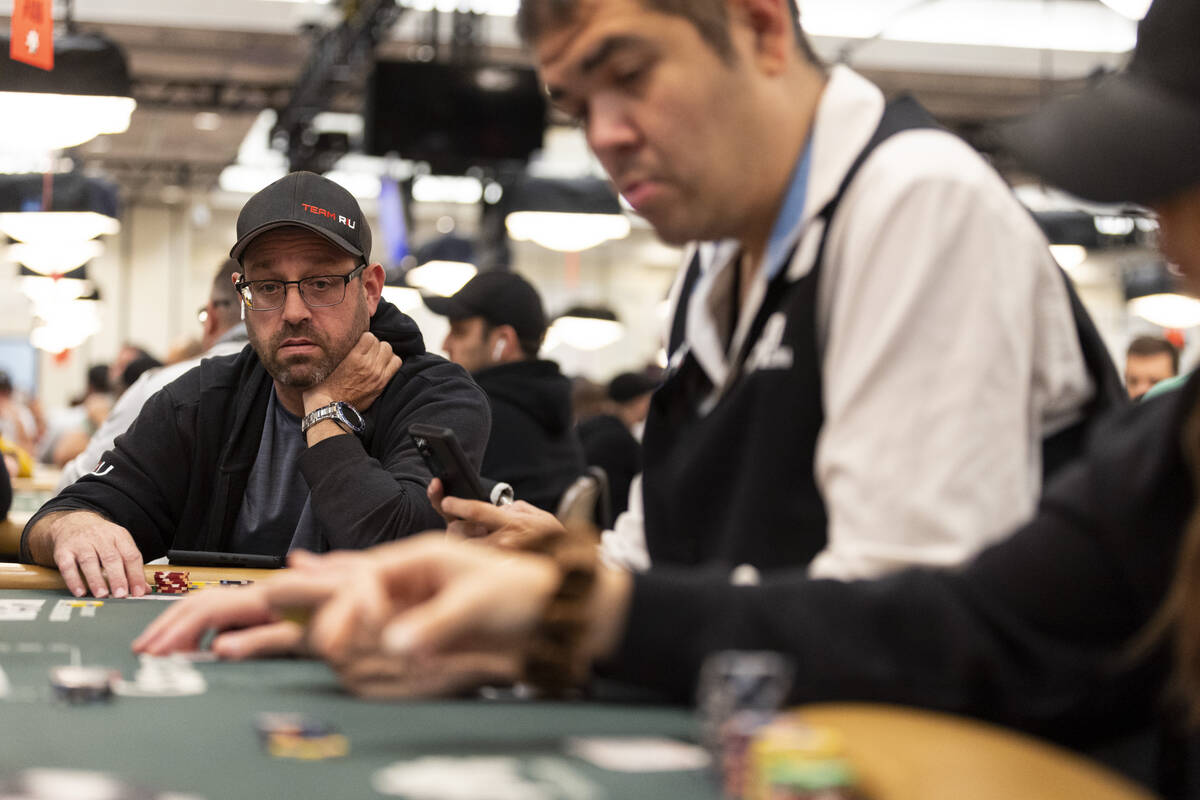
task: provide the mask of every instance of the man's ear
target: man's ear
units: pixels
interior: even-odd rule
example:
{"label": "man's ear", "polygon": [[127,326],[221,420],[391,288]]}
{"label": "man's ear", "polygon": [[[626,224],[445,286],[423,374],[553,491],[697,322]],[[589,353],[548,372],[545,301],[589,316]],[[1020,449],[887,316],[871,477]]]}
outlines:
{"label": "man's ear", "polygon": [[494,327],[491,334],[490,355],[492,361],[496,362],[505,357],[510,357],[522,353],[519,340],[515,330],[512,326],[507,324]]}
{"label": "man's ear", "polygon": [[385,279],[385,271],[380,263],[375,263],[366,267],[362,274],[363,285],[367,294],[368,311],[371,316],[375,314],[381,297]]}
{"label": "man's ear", "polygon": [[727,0],[730,33],[736,44],[741,39],[750,43],[753,61],[769,74],[778,74],[796,54],[795,31],[788,0]]}

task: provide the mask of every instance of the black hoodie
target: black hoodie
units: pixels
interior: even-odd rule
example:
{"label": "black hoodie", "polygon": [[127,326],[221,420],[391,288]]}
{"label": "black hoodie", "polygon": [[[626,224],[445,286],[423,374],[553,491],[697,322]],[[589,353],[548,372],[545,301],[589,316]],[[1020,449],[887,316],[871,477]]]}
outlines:
{"label": "black hoodie", "polygon": [[492,432],[483,460],[482,475],[489,479],[507,482],[513,486],[516,497],[553,513],[564,491],[586,468],[581,445],[572,427],[571,384],[554,362],[543,360],[527,360],[489,367],[475,373],[474,378],[487,395],[492,409]]}
{"label": "black hoodie", "polygon": [[[29,559],[25,538],[36,521],[47,513],[73,509],[93,510],[129,530],[146,560],[162,556],[169,548],[225,551],[240,510],[248,476],[258,452],[272,381],[249,345],[236,355],[208,359],[151,397],[125,435],[119,436],[96,470],[84,476],[44,505],[27,525],[22,540],[22,558]],[[403,367],[365,413],[366,430],[358,436],[334,436],[305,450],[299,467],[309,486],[318,531],[328,549],[365,547],[445,524],[428,503],[424,490],[432,477],[406,434],[410,423],[420,422],[453,428],[472,463],[480,464],[491,420],[486,397],[460,367],[427,352],[417,324],[389,303],[381,300],[369,329],[403,359]]]}

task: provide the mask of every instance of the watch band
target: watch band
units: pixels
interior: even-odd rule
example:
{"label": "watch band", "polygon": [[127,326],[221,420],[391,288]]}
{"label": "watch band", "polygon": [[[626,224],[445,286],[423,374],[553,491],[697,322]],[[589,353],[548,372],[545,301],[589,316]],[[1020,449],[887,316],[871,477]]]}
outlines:
{"label": "watch band", "polygon": [[306,433],[314,425],[326,419],[330,419],[342,425],[348,432],[361,433],[365,428],[365,421],[359,412],[351,405],[342,401],[336,401],[325,406],[319,407],[305,416],[301,422],[302,433]]}

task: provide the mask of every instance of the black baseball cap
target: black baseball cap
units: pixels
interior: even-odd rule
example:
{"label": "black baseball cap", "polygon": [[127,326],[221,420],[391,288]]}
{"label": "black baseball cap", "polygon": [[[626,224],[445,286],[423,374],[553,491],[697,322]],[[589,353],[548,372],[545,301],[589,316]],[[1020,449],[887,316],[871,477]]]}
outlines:
{"label": "black baseball cap", "polygon": [[608,383],[607,392],[610,399],[618,403],[624,403],[643,395],[654,391],[659,383],[643,372],[626,372],[617,375]]}
{"label": "black baseball cap", "polygon": [[369,263],[372,240],[370,228],[355,197],[340,185],[318,174],[302,171],[291,173],[267,186],[251,197],[240,213],[236,225],[237,241],[230,252],[230,257],[240,262],[246,249],[257,236],[267,231],[288,226],[300,227],[318,234],[363,263]]}
{"label": "black baseball cap", "polygon": [[1156,0],[1138,27],[1138,42],[1128,68],[1075,98],[1051,104],[1000,132],[1004,142],[1027,168],[1050,182],[1080,197],[1101,202],[1131,201],[1145,206],[1200,183],[1200,50],[1200,3],[1195,0]]}
{"label": "black baseball cap", "polygon": [[422,296],[426,306],[435,313],[455,320],[480,316],[493,325],[511,325],[521,340],[539,339],[544,335],[547,325],[542,302],[536,290],[525,278],[513,272],[493,270],[477,274],[452,296]]}

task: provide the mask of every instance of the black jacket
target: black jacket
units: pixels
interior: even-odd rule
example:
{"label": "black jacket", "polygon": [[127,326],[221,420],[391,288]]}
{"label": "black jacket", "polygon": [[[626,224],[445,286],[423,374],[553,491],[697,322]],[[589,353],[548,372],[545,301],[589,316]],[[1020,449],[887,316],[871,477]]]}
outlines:
{"label": "black jacket", "polygon": [[474,378],[487,395],[492,409],[492,432],[484,455],[481,473],[485,478],[511,483],[516,497],[553,513],[563,492],[585,469],[583,451],[572,426],[571,385],[553,361],[527,360],[489,367],[475,373]]}
{"label": "black jacket", "polygon": [[[0,473],[0,517],[6,516],[12,502],[12,489],[10,477],[7,468],[1,468]],[[6,467],[1,462],[0,467]]]}
{"label": "black jacket", "polygon": [[[162,556],[170,548],[219,551],[228,550],[228,540],[239,514],[248,476],[258,452],[272,381],[249,345],[238,355],[208,359],[151,397],[127,432],[118,438],[98,469],[84,476],[42,507],[26,527],[22,542],[22,558],[29,558],[25,540],[32,525],[46,513],[71,509],[94,510],[129,530],[146,560]],[[485,396],[460,367],[427,352],[416,323],[384,300],[371,320],[371,332],[388,343],[403,360],[403,366],[364,416],[368,425],[361,436],[333,436],[304,451],[299,467],[308,485],[319,532],[328,548],[360,548],[444,524],[427,501],[425,490],[431,476],[406,434],[409,423],[422,422],[453,428],[469,458],[480,463],[491,420]]]}
{"label": "black jacket", "polygon": [[[730,586],[725,572],[662,568],[637,576],[621,651],[606,668],[614,676],[687,699],[692,698],[700,666],[707,653],[727,649],[762,649],[788,653],[796,662],[791,701],[858,700],[910,704],[984,718],[1088,749],[1163,723],[1168,648],[1160,645],[1141,658],[1130,658],[1130,644],[1163,602],[1186,521],[1196,502],[1180,444],[1182,425],[1200,393],[1200,377],[1194,377],[1184,389],[1123,412],[1100,427],[1084,458],[1068,466],[1046,490],[1037,516],[1009,539],[986,550],[968,566],[954,570],[911,569],[879,580],[847,583],[806,579],[802,571],[767,573],[759,587]],[[1185,794],[1176,784],[1168,794]]]}
{"label": "black jacket", "polygon": [[616,416],[604,414],[581,420],[576,429],[582,443],[587,464],[604,468],[608,480],[611,502],[611,514],[614,519],[627,509],[630,486],[634,477],[642,470],[642,446],[621,420]]}

